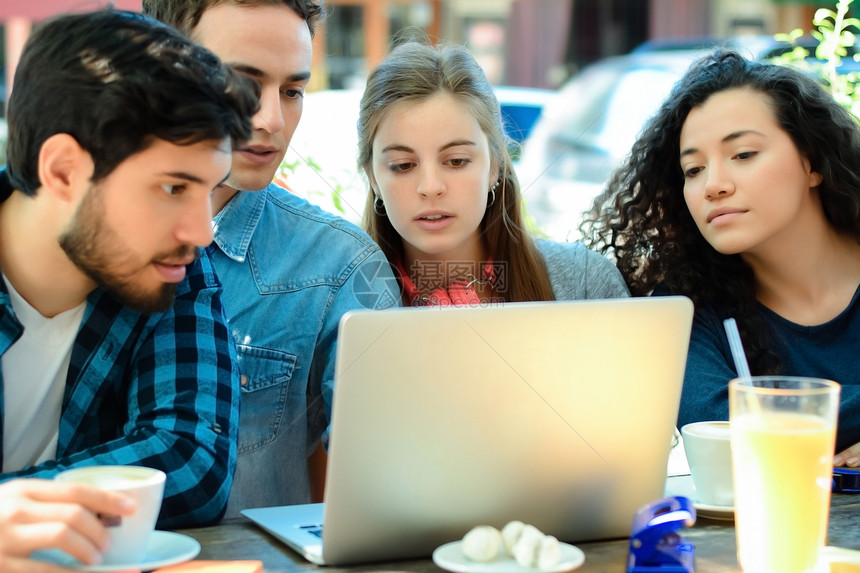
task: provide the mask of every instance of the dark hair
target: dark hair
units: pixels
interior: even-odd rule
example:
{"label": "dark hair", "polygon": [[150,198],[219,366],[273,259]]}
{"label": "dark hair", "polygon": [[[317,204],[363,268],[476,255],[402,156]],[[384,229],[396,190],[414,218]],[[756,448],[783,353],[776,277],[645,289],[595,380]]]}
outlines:
{"label": "dark hair", "polygon": [[656,287],[690,297],[698,307],[709,308],[723,318],[736,317],[753,373],[776,373],[781,365],[770,349],[770,335],[755,298],[753,270],[737,255],[723,255],[710,246],[699,231],[687,207],[683,194],[684,178],[680,165],[680,134],[690,110],[720,91],[745,87],[767,95],[779,126],[789,135],[799,152],[808,159],[812,171],[823,177],[817,189],[826,218],[837,232],[860,238],[860,133],[855,118],[814,80],[791,68],[753,62],[732,51],[715,51],[693,64],[646,126],[622,166],[612,175],[604,192],[597,199],[580,228],[590,248],[612,254],[633,295],[647,295]]}
{"label": "dark hair", "polygon": [[[488,206],[481,224],[482,238],[494,260],[508,264],[507,285],[504,299],[509,301],[554,300],[553,294],[545,265],[532,239],[525,230],[520,186],[510,158],[500,108],[493,89],[480,66],[465,48],[458,46],[433,46],[408,40],[396,47],[370,74],[361,102],[358,123],[359,167],[369,174],[372,169],[372,147],[379,125],[394,104],[404,101],[422,102],[440,91],[448,93],[467,105],[487,138],[493,163],[499,166],[499,185],[495,192],[497,199]],[[367,231],[392,263],[401,261],[403,256],[403,241],[387,217],[376,214],[373,208],[374,193],[369,191],[364,214],[364,224]]]}
{"label": "dark hair", "polygon": [[42,144],[51,136],[60,133],[68,133],[91,155],[94,165],[93,182],[99,182],[128,157],[143,150],[156,138],[185,146],[207,140],[232,139],[235,144],[250,137],[252,117],[259,105],[255,84],[226,67],[209,51],[192,43],[173,29],[141,14],[107,9],[84,14],[64,15],[48,20],[36,29],[26,42],[16,73],[8,108],[8,177],[13,187],[31,196],[39,188],[38,159]]}
{"label": "dark hair", "polygon": [[314,36],[317,23],[324,18],[321,2],[313,0],[142,0],[142,12],[178,29],[187,36],[191,37],[193,29],[198,25],[203,14],[208,9],[223,4],[231,4],[239,6],[278,5],[283,5],[293,10],[307,23],[311,36]]}

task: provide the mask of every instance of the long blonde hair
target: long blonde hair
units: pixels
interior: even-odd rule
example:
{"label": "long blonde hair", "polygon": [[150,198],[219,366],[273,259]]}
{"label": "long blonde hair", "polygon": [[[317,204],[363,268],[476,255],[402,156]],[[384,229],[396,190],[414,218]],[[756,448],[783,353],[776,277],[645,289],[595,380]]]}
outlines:
{"label": "long blonde hair", "polygon": [[[496,200],[489,204],[480,225],[484,246],[496,264],[508,265],[504,291],[495,293],[506,301],[554,300],[546,266],[532,239],[525,229],[520,188],[507,147],[500,108],[492,88],[479,65],[464,47],[444,45],[437,46],[411,41],[397,46],[369,76],[361,102],[358,124],[358,166],[370,176],[372,168],[372,144],[380,124],[393,104],[405,101],[422,101],[441,91],[451,94],[468,106],[488,140],[493,163],[499,166],[499,184],[495,191]],[[363,219],[365,229],[392,263],[403,260],[404,251],[402,239],[387,217],[374,211],[375,194],[369,188]]]}

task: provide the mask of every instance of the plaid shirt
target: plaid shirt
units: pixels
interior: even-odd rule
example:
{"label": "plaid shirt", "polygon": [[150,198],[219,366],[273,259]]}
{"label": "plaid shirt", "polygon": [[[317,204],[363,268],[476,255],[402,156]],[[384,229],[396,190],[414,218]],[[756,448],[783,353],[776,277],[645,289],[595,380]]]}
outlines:
{"label": "plaid shirt", "polygon": [[[205,253],[198,261],[189,266],[187,279],[178,285],[174,307],[166,312],[145,315],[124,307],[98,288],[89,295],[82,323],[73,346],[61,414],[56,459],[14,472],[0,473],[0,481],[21,477],[49,478],[68,467],[101,464],[140,465],[158,468],[168,474],[158,527],[171,528],[205,524],[219,519],[224,513],[236,463],[239,410],[238,374],[235,350],[223,313],[220,284]],[[0,281],[0,356],[19,338],[24,329],[15,317],[4,281]],[[0,451],[2,447],[3,397],[0,391]]]}

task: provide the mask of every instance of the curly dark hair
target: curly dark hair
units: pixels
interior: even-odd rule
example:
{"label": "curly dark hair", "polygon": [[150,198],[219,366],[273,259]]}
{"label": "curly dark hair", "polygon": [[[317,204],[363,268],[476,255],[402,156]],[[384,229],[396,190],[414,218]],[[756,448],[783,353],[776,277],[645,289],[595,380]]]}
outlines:
{"label": "curly dark hair", "polygon": [[251,119],[260,104],[257,85],[221,63],[215,55],[187,39],[172,28],[139,13],[108,9],[94,12],[59,16],[41,23],[25,44],[8,104],[8,178],[13,187],[32,196],[41,185],[38,172],[39,154],[43,143],[54,134],[68,133],[91,155],[94,163],[93,183],[103,179],[128,157],[147,148],[155,138],[181,145],[231,138],[234,146],[251,136]]}
{"label": "curly dark hair", "polygon": [[613,256],[633,295],[650,295],[656,289],[690,297],[698,309],[708,309],[721,318],[736,317],[753,374],[778,373],[781,364],[771,348],[771,335],[756,300],[753,270],[737,255],[724,255],[715,250],[700,233],[688,209],[683,195],[684,177],[680,165],[680,133],[690,111],[716,93],[733,88],[749,87],[768,96],[778,123],[822,180],[817,189],[826,218],[835,231],[860,240],[860,136],[855,118],[813,79],[792,68],[753,62],[732,51],[718,50],[695,62],[676,85],[655,116],[646,125],[624,163],[612,175],[605,190],[596,199],[580,228],[587,244],[595,250]]}
{"label": "curly dark hair", "polygon": [[313,0],[142,0],[142,12],[176,28],[190,38],[194,29],[198,25],[205,10],[223,4],[232,4],[242,6],[273,5],[283,5],[295,11],[307,24],[312,38],[315,33],[316,26],[325,16],[322,7],[322,2]]}

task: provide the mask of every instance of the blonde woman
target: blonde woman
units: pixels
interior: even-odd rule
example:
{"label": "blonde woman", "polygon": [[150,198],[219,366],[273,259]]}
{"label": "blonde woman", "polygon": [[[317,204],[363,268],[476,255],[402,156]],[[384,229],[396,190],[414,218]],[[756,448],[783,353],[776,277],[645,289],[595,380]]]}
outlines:
{"label": "blonde woman", "polygon": [[404,305],[475,305],[502,302],[565,300],[628,296],[628,291],[619,273],[607,259],[577,243],[566,244],[532,239],[524,228],[520,188],[507,148],[499,105],[483,71],[464,47],[434,46],[409,41],[395,48],[370,75],[364,92],[358,124],[359,164],[366,174],[371,187],[365,211],[365,228],[398,271]]}

